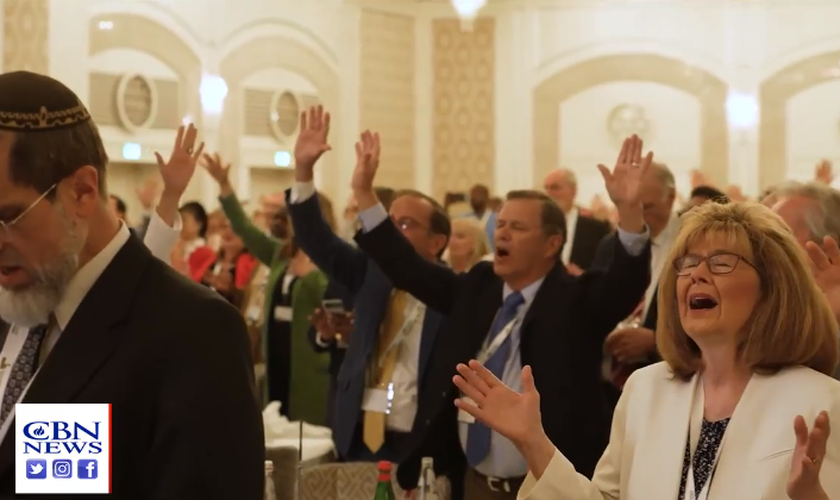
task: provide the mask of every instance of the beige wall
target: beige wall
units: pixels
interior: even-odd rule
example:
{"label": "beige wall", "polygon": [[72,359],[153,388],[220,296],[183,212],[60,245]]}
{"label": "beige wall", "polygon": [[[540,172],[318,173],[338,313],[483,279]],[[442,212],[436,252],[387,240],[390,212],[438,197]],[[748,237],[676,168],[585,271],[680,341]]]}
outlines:
{"label": "beige wall", "polygon": [[[377,185],[398,188],[414,188],[416,164],[415,156],[416,124],[415,101],[415,48],[416,38],[414,17],[407,15],[364,9],[360,18],[360,88],[359,97],[360,129],[380,132],[382,142],[381,167],[377,177]],[[353,158],[342,158],[343,163],[352,166]]]}
{"label": "beige wall", "polygon": [[[559,71],[539,84],[534,91],[533,108],[533,147],[535,184],[541,183],[543,177],[551,170],[560,167],[561,152],[563,147],[560,115],[562,103],[584,90],[614,82],[630,81],[649,82],[674,88],[696,97],[700,104],[700,168],[708,178],[722,185],[728,183],[728,128],[725,110],[727,85],[708,72],[696,67],[687,72],[685,63],[679,60],[653,55],[640,54],[599,57],[585,61]],[[613,157],[604,157],[603,162],[612,161]],[[668,127],[668,123],[661,123],[657,126]]]}
{"label": "beige wall", "polygon": [[480,18],[475,21],[471,31],[462,30],[460,21],[453,19],[437,19],[432,22],[433,39],[432,57],[434,77],[433,90],[433,164],[432,195],[441,201],[446,192],[467,191],[473,184],[481,183],[493,188],[495,173],[495,35],[496,21],[492,18]]}
{"label": "beige wall", "polygon": [[49,0],[3,0],[3,72],[25,70],[45,74],[49,72],[49,57],[48,53],[49,39]]}

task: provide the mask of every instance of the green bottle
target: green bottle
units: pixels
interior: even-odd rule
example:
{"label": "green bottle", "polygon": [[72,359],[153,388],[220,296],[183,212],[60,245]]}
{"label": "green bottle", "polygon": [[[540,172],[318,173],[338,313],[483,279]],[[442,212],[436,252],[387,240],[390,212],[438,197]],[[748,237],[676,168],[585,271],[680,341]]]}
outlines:
{"label": "green bottle", "polygon": [[391,476],[392,464],[387,461],[380,461],[378,464],[379,477],[378,478],[378,483],[375,491],[374,500],[396,500],[392,485]]}

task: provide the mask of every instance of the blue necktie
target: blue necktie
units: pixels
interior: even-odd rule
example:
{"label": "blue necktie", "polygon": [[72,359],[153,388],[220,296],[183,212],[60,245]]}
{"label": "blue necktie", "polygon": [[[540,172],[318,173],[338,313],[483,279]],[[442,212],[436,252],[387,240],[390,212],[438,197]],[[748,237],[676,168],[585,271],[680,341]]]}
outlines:
{"label": "blue necktie", "polygon": [[[474,468],[480,464],[489,454],[491,445],[491,430],[485,425],[479,422],[471,423],[468,429],[466,452],[468,463]],[[520,292],[513,292],[506,298],[493,323],[487,339],[487,345],[490,345],[500,332],[512,321],[516,318],[518,308],[526,301]],[[511,336],[509,333],[506,339],[485,363],[485,367],[501,380],[505,366],[511,351]]]}
{"label": "blue necktie", "polygon": [[42,325],[30,329],[22,347],[11,369],[6,388],[2,398],[2,405],[0,405],[0,424],[5,420],[29,383],[37,368],[40,354],[40,349],[47,332],[47,325]]}

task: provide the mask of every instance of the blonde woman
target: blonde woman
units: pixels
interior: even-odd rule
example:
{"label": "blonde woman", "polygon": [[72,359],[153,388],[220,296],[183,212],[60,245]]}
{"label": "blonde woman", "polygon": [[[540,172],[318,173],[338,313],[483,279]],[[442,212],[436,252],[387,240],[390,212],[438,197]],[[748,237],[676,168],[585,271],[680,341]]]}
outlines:
{"label": "blonde woman", "polygon": [[491,249],[484,229],[479,220],[472,218],[461,218],[452,220],[452,232],[445,259],[452,269],[457,272],[466,272],[486,255],[490,253]]}
{"label": "blonde woman", "polygon": [[829,377],[838,362],[838,324],[810,269],[805,256],[785,223],[767,208],[751,202],[725,204],[705,203],[686,213],[678,236],[659,281],[657,347],[664,361],[637,371],[629,378],[614,414],[610,441],[591,479],[580,475],[542,430],[539,398],[529,366],[523,369],[523,392],[511,391],[478,362],[458,366],[456,384],[477,407],[461,398],[456,405],[514,442],[531,470],[517,496],[524,500],[628,500],[639,499],[837,500],[840,489],[840,435],[831,432],[829,422],[840,422],[840,382]]}

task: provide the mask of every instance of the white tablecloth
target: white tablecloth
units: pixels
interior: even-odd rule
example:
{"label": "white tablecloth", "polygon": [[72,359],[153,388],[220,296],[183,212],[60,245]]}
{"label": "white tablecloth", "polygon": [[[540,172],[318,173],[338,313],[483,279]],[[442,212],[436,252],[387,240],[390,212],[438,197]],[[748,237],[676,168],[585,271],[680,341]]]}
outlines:
{"label": "white tablecloth", "polygon": [[[303,443],[302,460],[304,464],[311,461],[320,462],[334,454],[334,444],[331,438],[304,438],[302,442]],[[291,448],[298,449],[300,440],[296,438],[280,438],[267,441],[266,448]]]}

